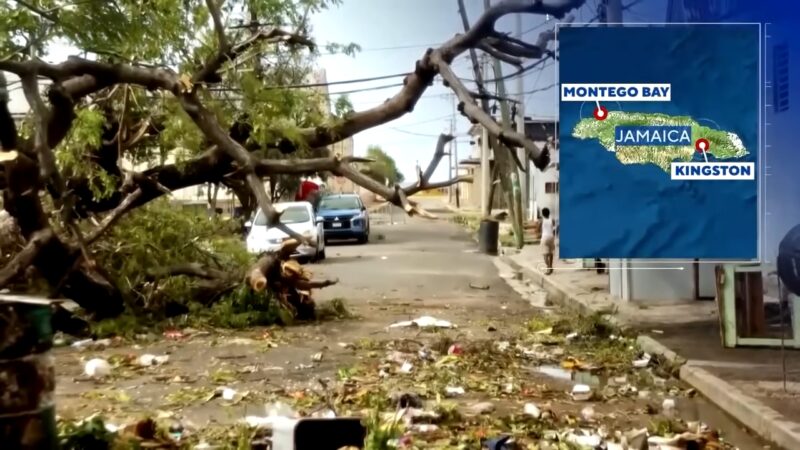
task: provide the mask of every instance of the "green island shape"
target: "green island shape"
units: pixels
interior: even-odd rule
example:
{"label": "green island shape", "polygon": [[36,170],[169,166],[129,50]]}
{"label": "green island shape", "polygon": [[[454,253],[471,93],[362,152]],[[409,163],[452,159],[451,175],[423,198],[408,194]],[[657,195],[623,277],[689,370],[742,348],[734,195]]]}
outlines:
{"label": "green island shape", "polygon": [[[701,137],[707,139],[710,144],[707,153],[712,155],[718,160],[742,157],[748,154],[741,140],[735,133],[714,129],[701,125],[689,116],[672,116],[660,113],[649,113],[614,111],[609,111],[606,119],[601,121],[594,118],[585,118],[578,122],[573,131],[572,136],[581,139],[597,139],[606,149],[615,153],[617,159],[624,164],[655,164],[670,174],[670,164],[675,161],[687,162],[691,161],[695,152],[694,142]],[[692,145],[688,146],[621,146],[615,149],[615,126],[660,126],[691,126]]]}

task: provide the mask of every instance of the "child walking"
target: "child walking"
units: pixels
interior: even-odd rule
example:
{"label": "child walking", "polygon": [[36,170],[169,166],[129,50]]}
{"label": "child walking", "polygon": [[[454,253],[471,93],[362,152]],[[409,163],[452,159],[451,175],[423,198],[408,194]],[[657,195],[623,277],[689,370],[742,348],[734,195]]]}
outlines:
{"label": "child walking", "polygon": [[541,244],[543,249],[544,259],[546,270],[545,274],[550,275],[553,271],[553,262],[555,246],[555,225],[554,221],[550,216],[550,212],[548,208],[542,208],[541,235]]}

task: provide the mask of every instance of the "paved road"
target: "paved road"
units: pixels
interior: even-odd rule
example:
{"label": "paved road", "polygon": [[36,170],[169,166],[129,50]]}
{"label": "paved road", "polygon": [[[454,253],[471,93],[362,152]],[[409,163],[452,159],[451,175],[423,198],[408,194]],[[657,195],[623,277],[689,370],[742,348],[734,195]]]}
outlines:
{"label": "paved road", "polygon": [[[328,259],[321,264],[308,266],[316,275],[340,279],[340,284],[320,291],[315,297],[322,299],[341,297],[356,305],[372,300],[413,299],[450,299],[467,303],[471,303],[477,300],[488,303],[499,300],[504,301],[518,297],[498,275],[497,270],[491,258],[475,252],[476,244],[462,229],[446,220],[445,211],[429,208],[442,217],[439,221],[419,218],[406,218],[405,223],[379,224],[374,215],[371,240],[366,246],[351,243],[339,244],[331,243],[327,250]],[[488,286],[488,290],[476,289],[469,284]],[[398,211],[395,215],[397,223],[403,211]]]}

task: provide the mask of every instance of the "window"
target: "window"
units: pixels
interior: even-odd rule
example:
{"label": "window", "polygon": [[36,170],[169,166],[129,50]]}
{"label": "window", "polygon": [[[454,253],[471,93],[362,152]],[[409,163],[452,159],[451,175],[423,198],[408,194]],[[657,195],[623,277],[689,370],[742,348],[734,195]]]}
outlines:
{"label": "window", "polygon": [[550,194],[554,194],[559,192],[559,183],[557,182],[546,182],[545,185],[545,193]]}
{"label": "window", "polygon": [[[280,218],[281,222],[285,224],[291,224],[307,222],[311,220],[307,207],[303,206],[293,206],[286,208]],[[255,220],[254,224],[258,226],[267,226],[267,217],[259,210]]]}
{"label": "window", "polygon": [[323,210],[349,210],[360,209],[362,206],[359,198],[355,196],[342,196],[340,197],[329,197],[323,198],[319,205],[318,209]]}

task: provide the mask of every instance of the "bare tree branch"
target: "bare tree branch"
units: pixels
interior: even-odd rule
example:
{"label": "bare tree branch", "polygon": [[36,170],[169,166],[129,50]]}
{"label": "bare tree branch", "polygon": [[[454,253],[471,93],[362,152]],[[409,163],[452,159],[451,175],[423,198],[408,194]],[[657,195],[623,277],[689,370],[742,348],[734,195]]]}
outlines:
{"label": "bare tree branch", "polygon": [[476,47],[493,57],[514,66],[519,67],[522,65],[523,61],[522,59],[504,52],[492,44],[488,42],[482,42]]}
{"label": "bare tree branch", "polygon": [[456,94],[460,101],[458,108],[464,114],[473,121],[478,122],[487,129],[490,134],[494,136],[502,143],[509,146],[523,147],[531,157],[537,168],[544,169],[549,162],[549,154],[545,151],[536,147],[534,143],[523,135],[509,128],[506,128],[499,124],[487,113],[474,102],[469,91],[444,60],[438,58],[438,54],[434,54],[433,58],[437,64],[439,72],[445,81],[449,83],[451,88]]}
{"label": "bare tree branch", "polygon": [[314,246],[317,244],[280,222],[280,214],[273,206],[266,192],[262,179],[257,175],[255,167],[257,161],[251,153],[230,137],[220,125],[213,113],[204,107],[194,93],[190,92],[179,96],[182,105],[185,110],[210,141],[216,145],[237,162],[246,175],[246,180],[267,220],[267,227],[276,227],[291,237],[310,246]]}
{"label": "bare tree branch", "polygon": [[43,246],[56,236],[49,227],[32,235],[25,247],[14,256],[0,271],[0,288],[4,287],[33,263],[34,260]]}
{"label": "bare tree branch", "polygon": [[114,210],[101,221],[99,227],[87,236],[85,240],[86,245],[90,245],[98,239],[129,210],[133,207],[136,201],[142,194],[141,187],[125,197],[125,198]]}
{"label": "bare tree branch", "polygon": [[30,74],[21,78],[23,90],[26,98],[33,112],[35,124],[34,137],[34,148],[37,155],[41,177],[44,182],[52,182],[57,188],[59,197],[63,194],[64,186],[57,169],[55,157],[48,143],[46,124],[46,120],[48,113],[47,109],[39,93],[39,88],[37,78],[34,74]]}

